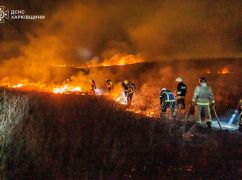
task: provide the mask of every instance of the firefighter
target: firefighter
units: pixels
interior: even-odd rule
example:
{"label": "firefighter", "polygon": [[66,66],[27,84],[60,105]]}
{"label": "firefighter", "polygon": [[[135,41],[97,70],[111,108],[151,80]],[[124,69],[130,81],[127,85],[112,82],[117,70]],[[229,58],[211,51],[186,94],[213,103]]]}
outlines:
{"label": "firefighter", "polygon": [[134,93],[136,90],[136,85],[131,81],[129,81],[129,84],[133,87]]}
{"label": "firefighter", "polygon": [[195,105],[196,106],[195,109],[196,116],[198,120],[199,123],[201,123],[201,115],[203,110],[205,114],[205,120],[207,127],[207,128],[211,128],[212,120],[211,121],[211,116],[210,107],[213,108],[215,107],[215,101],[213,92],[211,87],[207,86],[207,82],[205,77],[201,77],[199,80],[200,85],[195,88],[193,97],[192,101],[194,106]]}
{"label": "firefighter", "polygon": [[242,99],[240,99],[240,101],[238,109],[239,116],[238,121],[239,129],[238,129],[241,133],[242,131]]}
{"label": "firefighter", "polygon": [[95,79],[92,79],[88,81],[91,83],[90,87],[91,85],[90,89],[90,93],[92,94],[95,94],[96,84],[94,80]]}
{"label": "firefighter", "polygon": [[134,84],[130,81],[124,80],[122,83],[123,91],[124,89],[124,94],[126,99],[127,107],[130,107],[132,102],[133,96],[135,90],[134,88]]}
{"label": "firefighter", "polygon": [[165,115],[165,113],[168,107],[171,111],[174,118],[176,115],[176,110],[175,108],[176,102],[174,94],[169,90],[165,89],[167,88],[162,88],[160,95],[160,99],[161,113],[161,118],[164,113]]}
{"label": "firefighter", "polygon": [[113,90],[113,84],[111,80],[110,79],[106,79],[106,88],[109,93]]}
{"label": "firefighter", "polygon": [[184,110],[185,108],[185,99],[187,91],[187,87],[183,81],[183,79],[179,77],[179,78],[176,79],[176,82],[178,82],[177,86],[176,95],[177,106],[178,108],[181,104],[181,110]]}

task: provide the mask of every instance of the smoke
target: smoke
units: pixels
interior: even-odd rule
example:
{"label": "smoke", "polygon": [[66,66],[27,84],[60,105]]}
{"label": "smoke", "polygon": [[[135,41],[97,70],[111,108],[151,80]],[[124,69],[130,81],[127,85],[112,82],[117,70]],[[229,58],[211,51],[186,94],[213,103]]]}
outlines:
{"label": "smoke", "polygon": [[241,24],[241,14],[236,7],[236,1],[231,2],[223,1],[169,1],[162,4],[158,10],[135,28],[131,32],[132,37],[139,50],[148,57],[154,59],[169,59],[174,58],[179,59],[188,58],[186,59],[197,58],[222,57],[241,56],[241,47],[239,47],[239,42],[241,42],[241,38],[239,34],[239,24]]}
{"label": "smoke", "polygon": [[235,0],[231,1],[222,0],[190,1],[180,1],[176,0],[168,1],[159,0],[151,1],[142,0],[126,1],[107,0],[101,1],[94,0],[70,1],[44,1],[36,0],[34,1],[26,0],[21,2],[11,1],[6,1],[1,3],[7,8],[20,9],[24,9],[28,12],[35,14],[45,14],[47,18],[43,21],[32,22],[18,21],[9,21],[5,24],[1,26],[0,33],[1,44],[0,55],[1,69],[0,76],[11,79],[26,78],[32,81],[48,81],[51,77],[51,66],[57,64],[87,64],[93,61],[101,62],[104,60],[111,59],[117,54],[121,54],[125,55],[132,54],[138,54],[146,60],[183,59],[218,57],[236,57],[242,55],[241,48],[242,39],[241,36],[241,28],[242,16],[239,9],[241,3]]}

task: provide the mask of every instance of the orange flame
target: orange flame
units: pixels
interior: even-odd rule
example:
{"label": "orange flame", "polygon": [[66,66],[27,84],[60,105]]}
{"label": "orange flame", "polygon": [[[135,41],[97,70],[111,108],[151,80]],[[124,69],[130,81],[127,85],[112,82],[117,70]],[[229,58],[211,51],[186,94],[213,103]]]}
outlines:
{"label": "orange flame", "polygon": [[82,88],[78,86],[77,87],[71,86],[70,86],[67,84],[65,84],[65,85],[61,87],[57,87],[53,88],[53,93],[58,94],[65,94],[77,92],[81,93],[82,92]]}
{"label": "orange flame", "polygon": [[222,69],[218,71],[218,74],[229,74],[230,72],[229,68],[227,67],[223,67]]}
{"label": "orange flame", "polygon": [[65,64],[61,64],[53,65],[55,67],[59,67],[66,68],[64,67],[82,68],[100,67],[105,66],[105,67],[112,66],[120,66],[134,64],[144,62],[144,60],[139,54],[137,55],[130,54],[126,55],[117,54],[108,59],[103,60],[105,61],[100,62],[96,59],[94,59],[90,60],[87,64],[81,65],[71,65],[69,66]]}
{"label": "orange flame", "polygon": [[[38,83],[25,83],[11,84],[7,83],[5,84],[1,83],[0,86],[1,87],[5,87],[11,89],[18,89],[26,91],[31,91],[44,92],[56,94],[66,94],[85,95],[89,93],[82,90],[85,89],[80,86],[74,86],[69,84],[65,84],[61,86],[59,85],[49,85]],[[140,115],[142,115],[150,117],[158,117],[157,110],[151,108],[144,110],[146,111],[141,111],[139,107],[134,105],[133,107],[126,110],[129,111],[130,111]],[[126,105],[125,97],[121,94],[121,89],[116,89],[111,93],[107,94],[103,93],[104,96],[105,94],[107,98],[110,98],[119,103],[123,105]],[[101,94],[97,94],[95,95],[99,95]]]}
{"label": "orange flame", "polygon": [[[27,91],[31,91],[44,92],[56,94],[74,94],[79,95],[92,94],[90,91],[90,84],[83,79],[78,81],[73,81],[67,80],[62,85],[58,84],[47,84],[39,82],[33,83],[26,79],[17,79],[13,82],[10,83],[9,78],[0,80],[0,87],[12,88]],[[116,65],[120,66],[129,64],[133,64],[137,63],[144,62],[144,59],[139,55],[130,55],[132,54],[126,55],[117,54],[112,57],[103,61],[100,63],[94,60],[87,64],[81,67],[79,66],[71,65],[71,67],[79,68],[88,67],[110,66],[114,66]],[[122,86],[114,86],[113,92],[106,94],[100,89],[96,89],[99,91],[94,93],[94,94],[99,95],[108,95],[106,96],[121,104],[125,106],[126,102],[125,98],[122,94]],[[154,110],[150,109],[146,109],[145,111],[141,111],[139,107],[135,105],[127,110],[138,114],[150,116],[150,117],[155,116]],[[54,65],[60,67],[67,67],[67,65]]]}
{"label": "orange flame", "polygon": [[114,55],[112,58],[105,60],[102,64],[101,62],[100,66],[106,66],[123,65],[134,64],[142,62],[144,62],[144,59],[139,55],[124,55],[124,56],[117,54],[118,55]]}

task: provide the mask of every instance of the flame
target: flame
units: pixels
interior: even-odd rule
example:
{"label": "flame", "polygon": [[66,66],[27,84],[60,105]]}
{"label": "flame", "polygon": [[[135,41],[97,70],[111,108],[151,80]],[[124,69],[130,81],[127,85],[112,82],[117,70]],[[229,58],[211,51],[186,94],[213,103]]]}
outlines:
{"label": "flame", "polygon": [[[26,91],[31,91],[44,92],[56,94],[67,94],[84,95],[88,94],[93,95],[104,95],[108,98],[110,98],[115,101],[123,105],[127,105],[126,98],[122,90],[122,86],[115,86],[111,93],[105,93],[105,91],[101,89],[95,89],[94,92],[90,90],[90,83],[85,81],[86,80],[80,81],[73,81],[68,79],[62,84],[48,84],[39,82],[33,83],[28,80],[24,79],[18,79],[13,83],[8,83],[10,82],[9,78],[4,80],[0,81],[0,87],[19,89]],[[116,54],[110,58],[100,62],[96,61],[98,60],[93,60],[89,63],[83,66],[71,65],[70,66],[66,65],[54,65],[52,66],[64,68],[68,67],[81,68],[89,67],[112,66],[121,66],[129,64],[134,64],[144,62],[144,59],[140,55],[136,55],[128,54],[129,55]],[[126,110],[142,115],[150,116],[151,117],[156,116],[155,110],[152,109],[140,110],[139,105],[135,105]],[[121,83],[116,83],[119,84]]]}
{"label": "flame", "polygon": [[212,73],[210,69],[207,69],[206,72],[207,74],[211,74]]}
{"label": "flame", "polygon": [[225,75],[225,74],[229,74],[230,73],[230,69],[228,67],[224,67],[214,72],[210,69],[206,69],[206,73],[209,74],[215,73]]}
{"label": "flame", "polygon": [[77,92],[81,93],[82,92],[82,88],[78,86],[76,87],[70,86],[67,84],[65,84],[65,85],[61,87],[57,87],[53,88],[53,93],[58,94],[67,94],[76,92],[79,93]]}
{"label": "flame", "polygon": [[144,62],[144,60],[139,54],[137,55],[130,54],[126,55],[117,54],[108,59],[106,59],[101,62],[100,63],[97,59],[93,59],[88,62],[88,64],[81,65],[74,65],[74,64],[67,66],[69,65],[63,64],[54,64],[51,66],[63,68],[67,67],[78,68],[83,68],[100,67],[118,66],[129,65]]}
{"label": "flame", "polygon": [[230,72],[229,68],[228,67],[224,67],[216,73],[221,74],[229,74]]}
{"label": "flame", "polygon": [[117,94],[114,94],[113,96],[115,101],[121,104],[126,105],[127,105],[126,97],[125,96],[123,92],[120,94],[121,93]]}
{"label": "flame", "polygon": [[[26,91],[31,91],[44,92],[56,94],[67,94],[84,95],[89,94],[91,93],[87,91],[86,92],[84,88],[80,86],[75,86],[70,84],[56,85],[52,85],[54,84],[49,85],[41,83],[29,83],[26,81],[23,83],[12,84],[8,83],[0,83],[0,87],[3,87],[11,89],[20,89]],[[127,105],[126,99],[124,94],[120,88],[117,89],[113,89],[115,90],[111,93],[105,94],[105,91],[101,89],[95,89],[95,94],[93,95],[104,95],[108,98],[113,100],[123,105]],[[145,110],[140,110],[140,107],[137,105],[132,106],[132,107],[127,109],[127,111],[133,112],[140,115],[151,117],[158,117],[159,115],[156,109],[152,108],[149,108]]]}
{"label": "flame", "polygon": [[79,86],[72,86],[68,84],[65,84],[61,86],[55,85],[49,85],[42,83],[20,83],[16,84],[6,83],[0,83],[0,87],[12,89],[19,89],[27,91],[31,91],[46,92],[57,94],[64,94],[77,93],[81,93],[83,92],[81,87]]}
{"label": "flame", "polygon": [[132,55],[132,54],[121,56],[123,55],[116,54],[118,55],[115,55],[111,58],[106,60],[102,63],[99,65],[104,66],[110,66],[119,65],[121,66],[130,64],[134,64],[144,62],[144,59],[139,55]]}
{"label": "flame", "polygon": [[17,85],[13,85],[12,88],[20,88],[24,86],[24,84],[15,84]]}

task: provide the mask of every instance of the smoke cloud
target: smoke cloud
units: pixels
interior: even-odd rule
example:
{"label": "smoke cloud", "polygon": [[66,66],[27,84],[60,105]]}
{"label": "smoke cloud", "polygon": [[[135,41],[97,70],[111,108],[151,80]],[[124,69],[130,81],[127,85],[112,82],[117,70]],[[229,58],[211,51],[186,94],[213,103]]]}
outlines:
{"label": "smoke cloud", "polygon": [[95,0],[69,1],[55,1],[25,0],[20,2],[16,1],[3,1],[0,3],[10,9],[23,9],[27,12],[35,14],[45,14],[47,18],[43,21],[9,21],[5,24],[1,24],[0,33],[1,44],[0,55],[1,68],[0,77],[13,76],[28,77],[34,80],[40,80],[45,81],[49,79],[51,75],[49,68],[53,65],[58,64],[86,64],[91,60],[101,61],[105,59],[111,58],[117,54],[138,54],[146,60],[161,60],[186,59],[216,57],[241,57],[242,53],[241,45],[242,43],[241,26],[242,22],[242,15],[239,9],[241,2],[234,0],[230,1],[224,0],[209,0],[203,1],[187,0],[183,1],[173,0],[159,0],[151,1],[141,0],[125,1],[109,0],[99,1]]}

